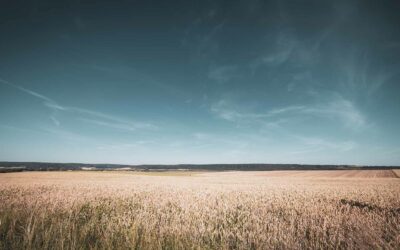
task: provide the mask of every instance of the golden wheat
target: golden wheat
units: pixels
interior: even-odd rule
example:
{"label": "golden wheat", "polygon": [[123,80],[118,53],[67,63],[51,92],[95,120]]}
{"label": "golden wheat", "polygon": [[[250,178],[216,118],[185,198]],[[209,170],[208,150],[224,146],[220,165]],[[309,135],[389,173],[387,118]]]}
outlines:
{"label": "golden wheat", "polygon": [[[344,248],[348,249],[373,248],[400,249],[400,178],[389,178],[361,178],[368,173],[356,174],[357,178],[350,178],[342,173],[325,174],[273,172],[233,172],[178,174],[145,175],[129,172],[65,172],[27,173],[0,174],[0,249],[209,249],[333,249]],[[383,176],[370,172],[376,177]],[[308,174],[312,177],[303,177]]]}

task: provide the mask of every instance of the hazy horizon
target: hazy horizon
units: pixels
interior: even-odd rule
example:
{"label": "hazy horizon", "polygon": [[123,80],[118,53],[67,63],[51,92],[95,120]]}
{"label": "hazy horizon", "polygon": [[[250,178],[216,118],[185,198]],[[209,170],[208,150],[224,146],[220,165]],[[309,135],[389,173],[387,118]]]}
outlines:
{"label": "hazy horizon", "polygon": [[218,164],[255,163],[281,164],[400,165],[400,18],[398,1],[151,1],[100,1],[93,3],[82,1],[17,1],[5,1],[0,11],[0,144],[0,161],[129,164]]}

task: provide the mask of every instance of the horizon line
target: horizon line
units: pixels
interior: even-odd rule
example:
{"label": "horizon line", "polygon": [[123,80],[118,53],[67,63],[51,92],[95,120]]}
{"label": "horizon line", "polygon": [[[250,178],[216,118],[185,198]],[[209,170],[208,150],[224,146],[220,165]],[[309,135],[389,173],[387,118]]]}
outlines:
{"label": "horizon line", "polygon": [[112,165],[135,166],[173,166],[192,165],[196,166],[219,165],[289,165],[310,166],[336,166],[359,167],[396,167],[400,168],[400,165],[369,165],[347,164],[319,164],[297,163],[177,163],[173,164],[157,163],[135,164],[113,163],[93,163],[71,162],[64,162],[34,161],[0,161],[0,164],[5,163],[18,163],[25,164],[23,163],[52,164],[72,164],[79,165],[77,164],[86,165]]}

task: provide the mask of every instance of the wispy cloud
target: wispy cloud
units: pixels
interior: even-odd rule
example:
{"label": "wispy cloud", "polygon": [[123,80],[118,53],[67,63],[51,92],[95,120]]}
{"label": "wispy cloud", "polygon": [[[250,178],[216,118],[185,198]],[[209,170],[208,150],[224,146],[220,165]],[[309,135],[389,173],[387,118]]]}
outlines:
{"label": "wispy cloud", "polygon": [[365,127],[367,123],[365,116],[361,112],[354,104],[354,103],[341,97],[339,97],[334,100],[324,105],[317,106],[313,107],[307,107],[303,110],[301,112],[305,114],[309,114],[331,119],[339,119],[346,127],[358,129]]}
{"label": "wispy cloud", "polygon": [[50,118],[52,121],[56,126],[60,126],[60,121],[54,116],[50,116]]}
{"label": "wispy cloud", "polygon": [[335,141],[331,140],[328,140],[324,138],[316,137],[295,136],[292,136],[301,142],[305,145],[311,147],[308,149],[325,149],[334,150],[345,151],[349,151],[353,149],[357,146],[356,142],[350,140],[342,141],[335,140]]}
{"label": "wispy cloud", "polygon": [[213,80],[220,84],[222,84],[228,82],[237,76],[236,69],[237,71],[237,67],[235,66],[223,66],[219,67],[215,67],[210,70],[208,74],[208,77]]}
{"label": "wispy cloud", "polygon": [[155,130],[159,128],[155,126],[155,125],[147,123],[143,123],[133,122],[123,120],[116,118],[105,118],[108,120],[104,120],[85,118],[78,118],[78,119],[87,123],[89,123],[110,128],[128,131],[134,131],[138,129],[148,129]]}
{"label": "wispy cloud", "polygon": [[222,145],[232,147],[236,147],[234,148],[241,147],[239,148],[246,147],[248,144],[246,140],[247,139],[249,139],[249,135],[237,134],[233,136],[228,134],[229,135],[224,135],[220,133],[216,134],[216,133],[197,132],[192,134],[192,136],[196,139],[193,141],[201,142],[201,144],[206,143],[210,145]]}
{"label": "wispy cloud", "polygon": [[28,133],[37,132],[39,131],[31,130],[32,129],[23,128],[15,126],[4,124],[0,124],[0,128],[14,131]]}
{"label": "wispy cloud", "polygon": [[[287,29],[280,32],[274,36],[271,36],[270,45],[266,51],[252,61],[249,66],[253,75],[260,69],[267,69],[271,72],[280,72],[284,66],[293,70],[295,68],[300,72],[304,72],[308,68],[315,65],[319,59],[320,53],[313,43],[303,41]],[[294,75],[294,72],[289,73]]]}
{"label": "wispy cloud", "polygon": [[154,130],[158,128],[156,125],[149,123],[132,121],[97,111],[75,107],[65,106],[59,104],[53,99],[39,93],[23,87],[0,78],[0,82],[13,87],[42,101],[43,105],[51,110],[52,112],[49,118],[56,126],[60,126],[61,122],[57,118],[57,113],[67,113],[75,115],[77,119],[83,121],[100,126],[116,129],[129,131],[133,131],[139,129],[147,129]]}
{"label": "wispy cloud", "polygon": [[354,105],[354,103],[340,96],[336,96],[334,99],[325,103],[316,103],[312,105],[295,105],[277,108],[264,112],[250,112],[236,109],[234,105],[225,100],[221,100],[211,106],[211,112],[221,119],[234,122],[260,122],[269,123],[282,119],[289,121],[293,118],[300,116],[305,117],[316,117],[340,122],[344,126],[353,129],[361,129],[367,126],[368,124],[366,119],[362,112]]}
{"label": "wispy cloud", "polygon": [[19,90],[23,92],[39,99],[42,100],[45,105],[54,106],[58,106],[56,102],[50,98],[47,97],[34,91],[28,89],[13,83],[6,80],[0,78],[0,82],[4,84],[8,85]]}
{"label": "wispy cloud", "polygon": [[102,144],[98,146],[97,145],[97,149],[102,150],[120,150],[136,148],[143,147],[147,145],[155,144],[155,142],[154,141],[144,140],[139,140],[132,143],[127,143],[109,144]]}
{"label": "wispy cloud", "polygon": [[59,128],[46,127],[42,127],[39,131],[41,131],[67,140],[74,141],[85,142],[89,142],[93,141],[92,138],[89,137],[82,134]]}
{"label": "wispy cloud", "polygon": [[172,84],[167,84],[161,79],[149,73],[139,69],[132,67],[127,66],[123,64],[113,64],[83,63],[74,64],[78,70],[91,71],[96,73],[105,74],[111,76],[118,81],[122,83],[130,82],[130,84],[151,86],[151,87],[160,91],[165,92],[176,97],[181,98],[186,98],[190,93]]}
{"label": "wispy cloud", "polygon": [[295,111],[300,111],[304,109],[304,106],[290,106],[281,108],[273,109],[267,112],[263,113],[257,113],[241,111],[235,109],[234,105],[226,100],[221,100],[211,106],[211,112],[223,119],[230,121],[245,121],[258,120],[262,119],[269,118],[282,114],[286,114]]}
{"label": "wispy cloud", "polygon": [[80,118],[78,119],[87,123],[94,124],[100,126],[102,126],[115,129],[131,131],[135,131],[137,129],[133,124],[132,126],[127,124],[119,124],[121,123],[116,124],[116,123],[99,120],[90,119],[84,118]]}
{"label": "wispy cloud", "polygon": [[276,45],[276,46],[273,52],[261,57],[261,63],[263,63],[270,66],[277,66],[282,64],[288,61],[294,52],[298,44],[297,40],[292,36],[287,33],[282,33],[277,36]]}

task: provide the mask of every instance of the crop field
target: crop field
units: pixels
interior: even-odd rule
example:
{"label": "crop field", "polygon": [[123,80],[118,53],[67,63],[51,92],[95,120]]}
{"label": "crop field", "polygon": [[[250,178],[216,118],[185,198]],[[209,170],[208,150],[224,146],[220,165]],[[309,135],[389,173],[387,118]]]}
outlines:
{"label": "crop field", "polygon": [[337,170],[307,171],[298,171],[294,170],[292,171],[269,171],[261,174],[261,175],[271,177],[290,177],[313,178],[324,178],[322,177],[331,178],[394,178],[398,177],[395,172],[396,170]]}
{"label": "crop field", "polygon": [[0,173],[0,249],[371,249],[400,249],[400,179],[393,170],[341,170],[335,171],[208,172],[158,172],[151,173],[116,171],[36,172]]}

